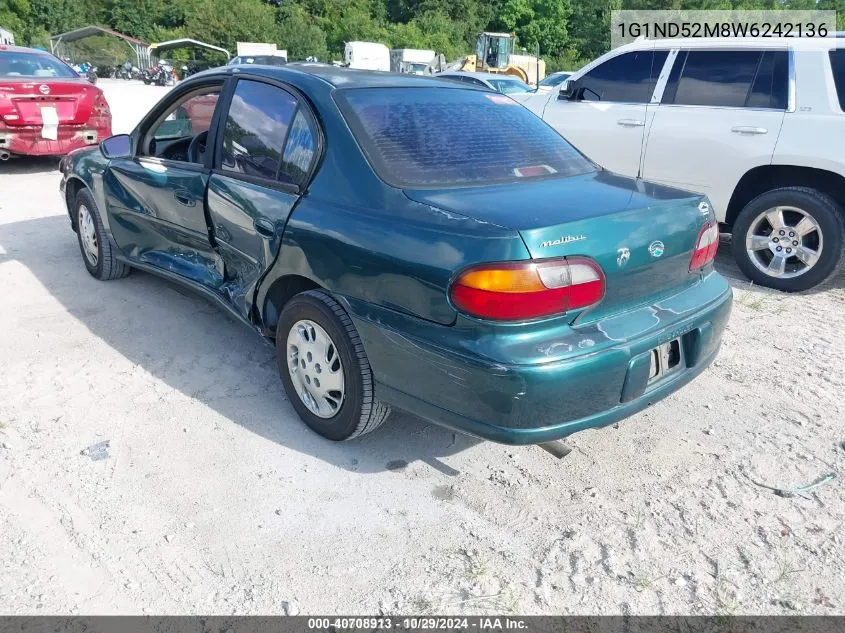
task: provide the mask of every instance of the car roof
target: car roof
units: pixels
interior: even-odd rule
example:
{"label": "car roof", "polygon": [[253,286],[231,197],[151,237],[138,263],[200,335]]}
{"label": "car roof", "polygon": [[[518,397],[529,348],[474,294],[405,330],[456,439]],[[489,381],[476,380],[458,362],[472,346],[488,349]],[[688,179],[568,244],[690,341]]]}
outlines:
{"label": "car roof", "polygon": [[841,39],[834,37],[793,37],[760,37],[756,38],[691,38],[639,39],[614,49],[615,52],[631,50],[640,50],[654,48],[664,49],[677,48],[708,48],[731,49],[756,48],[788,48],[807,50],[826,50],[832,48],[844,48],[845,44]]}
{"label": "car roof", "polygon": [[520,78],[511,75],[492,73],[459,71],[444,71],[446,72],[437,73],[437,75],[452,76],[468,76],[484,80],[511,80],[524,83]]}
{"label": "car roof", "polygon": [[335,88],[394,87],[432,87],[436,86],[456,88],[455,82],[439,80],[434,76],[423,76],[410,74],[360,70],[313,62],[291,62],[283,66],[271,66],[259,64],[229,65],[208,70],[193,75],[190,79],[222,73],[247,73],[293,83],[305,76],[314,77]]}
{"label": "car roof", "polygon": [[26,47],[11,45],[0,44],[0,52],[13,52],[41,54],[47,56],[54,57],[52,54],[45,50]]}

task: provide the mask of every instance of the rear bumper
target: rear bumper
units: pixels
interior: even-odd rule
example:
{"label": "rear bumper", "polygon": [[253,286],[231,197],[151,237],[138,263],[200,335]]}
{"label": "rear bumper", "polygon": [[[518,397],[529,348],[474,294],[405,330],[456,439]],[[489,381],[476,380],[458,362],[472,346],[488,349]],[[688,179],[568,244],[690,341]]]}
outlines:
{"label": "rear bumper", "polygon": [[[464,332],[462,344],[448,340],[460,331],[399,316],[377,315],[353,302],[348,304],[377,380],[376,397],[428,420],[480,438],[508,444],[534,444],[558,439],[585,429],[605,426],[626,418],[669,395],[699,375],[717,355],[732,303],[731,288],[720,275],[712,273],[695,285],[652,306],[647,306],[576,328],[555,326],[529,335],[522,330],[485,337]],[[684,352],[681,366],[658,381],[648,382],[650,350],[663,343],[680,338]]]}
{"label": "rear bumper", "polygon": [[95,145],[112,134],[110,126],[69,125],[58,125],[57,140],[43,139],[41,126],[0,126],[0,149],[16,155],[39,156],[64,155],[74,150]]}

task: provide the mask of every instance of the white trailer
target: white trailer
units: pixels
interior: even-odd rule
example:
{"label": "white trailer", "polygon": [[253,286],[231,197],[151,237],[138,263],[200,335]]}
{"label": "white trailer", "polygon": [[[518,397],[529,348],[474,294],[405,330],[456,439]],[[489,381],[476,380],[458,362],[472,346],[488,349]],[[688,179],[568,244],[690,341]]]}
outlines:
{"label": "white trailer", "polygon": [[367,70],[386,71],[390,71],[390,51],[384,44],[369,42],[346,42],[344,50],[344,65],[350,68]]}
{"label": "white trailer", "polygon": [[278,56],[287,58],[287,50],[278,49],[276,43],[237,42],[237,56]]}
{"label": "white trailer", "polygon": [[432,50],[414,49],[390,49],[390,68],[391,72],[416,74],[424,74],[425,68],[435,59],[435,52]]}
{"label": "white trailer", "polygon": [[12,46],[15,45],[14,35],[9,31],[1,27],[0,28],[0,44]]}

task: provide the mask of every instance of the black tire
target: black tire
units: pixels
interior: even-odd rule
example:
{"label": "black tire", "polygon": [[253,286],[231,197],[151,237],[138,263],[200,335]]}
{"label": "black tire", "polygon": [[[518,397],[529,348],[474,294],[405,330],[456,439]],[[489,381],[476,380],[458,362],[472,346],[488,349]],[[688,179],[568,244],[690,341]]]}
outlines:
{"label": "black tire", "polygon": [[[80,250],[85,267],[92,276],[103,281],[126,277],[130,274],[131,268],[116,258],[102,222],[99,210],[93,197],[88,189],[82,189],[75,198],[73,207],[74,217],[73,224],[76,230]],[[86,253],[86,249],[83,243],[83,230],[80,226],[80,210],[83,205],[92,218],[95,230],[98,254],[96,263],[92,262]]]}
{"label": "black tire", "polygon": [[[842,207],[827,195],[815,189],[802,187],[785,187],[766,192],[756,197],[744,207],[733,224],[731,246],[737,264],[744,274],[756,284],[787,292],[797,292],[812,288],[828,279],[836,270],[842,255],[845,230],[845,218]],[[777,206],[788,206],[800,209],[812,217],[819,227],[823,242],[821,252],[815,264],[804,273],[792,278],[781,278],[768,274],[756,266],[746,249],[746,237],[756,218],[763,212]]]}
{"label": "black tire", "polygon": [[[389,406],[375,398],[373,375],[362,343],[353,323],[341,305],[323,290],[311,290],[297,295],[286,304],[280,317],[276,332],[276,343],[279,373],[289,400],[299,416],[314,431],[325,438],[335,441],[350,440],[375,430],[385,421],[391,411]],[[301,320],[309,320],[323,328],[334,344],[341,362],[344,380],[344,394],[342,404],[331,418],[321,418],[310,411],[296,391],[288,364],[287,337],[294,325]]]}

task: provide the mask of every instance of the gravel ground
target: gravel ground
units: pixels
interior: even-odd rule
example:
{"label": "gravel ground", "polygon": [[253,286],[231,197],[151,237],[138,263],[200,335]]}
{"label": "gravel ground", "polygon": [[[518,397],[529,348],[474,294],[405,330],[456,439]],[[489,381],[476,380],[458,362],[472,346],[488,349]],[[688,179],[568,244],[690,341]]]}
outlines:
{"label": "gravel ground", "polygon": [[[86,274],[59,195],[55,161],[14,161],[0,164],[0,570],[0,613],[173,614],[508,612],[532,614],[711,614],[790,613],[845,614],[845,359],[845,274],[815,292],[786,296],[747,285],[722,247],[717,266],[734,284],[736,303],[721,355],[712,369],[675,395],[615,427],[571,437],[574,453],[559,462],[537,447],[515,448],[475,441],[398,413],[377,433],[341,446],[322,440],[302,426],[282,392],[272,348],[212,305],[153,276],[136,272],[125,280],[101,283]],[[102,81],[116,116],[115,131],[126,131],[166,90],[132,83]],[[812,483],[831,472],[837,477],[803,496],[780,496],[762,485],[788,488]],[[85,448],[106,441],[105,455]]]}

